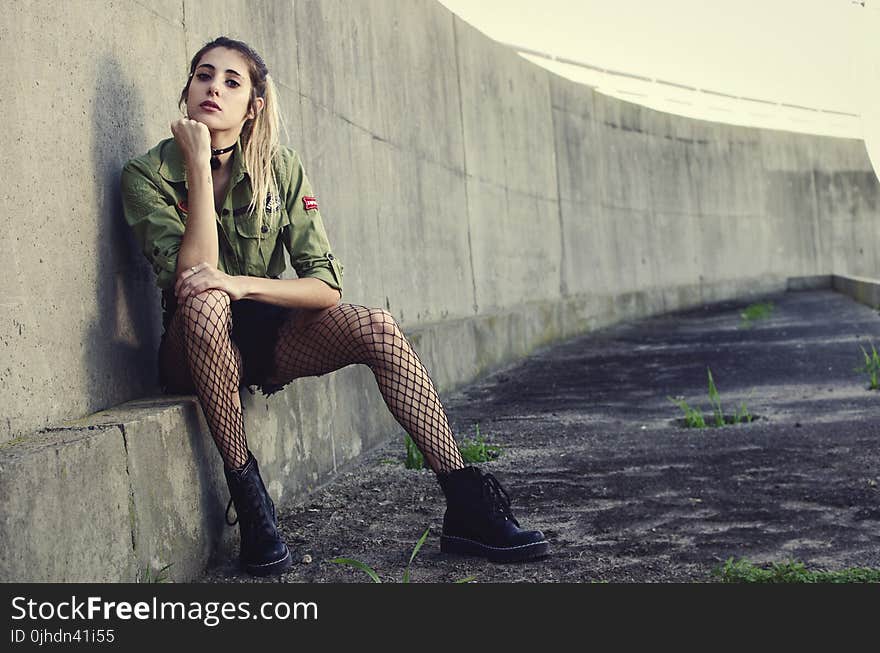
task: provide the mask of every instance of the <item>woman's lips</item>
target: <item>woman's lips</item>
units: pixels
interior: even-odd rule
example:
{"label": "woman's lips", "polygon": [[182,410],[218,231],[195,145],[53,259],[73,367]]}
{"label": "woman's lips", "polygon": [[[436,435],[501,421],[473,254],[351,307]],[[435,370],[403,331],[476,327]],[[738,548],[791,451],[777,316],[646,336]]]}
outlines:
{"label": "woman's lips", "polygon": [[199,106],[205,110],[217,112],[222,110],[215,103],[211,102],[202,102]]}

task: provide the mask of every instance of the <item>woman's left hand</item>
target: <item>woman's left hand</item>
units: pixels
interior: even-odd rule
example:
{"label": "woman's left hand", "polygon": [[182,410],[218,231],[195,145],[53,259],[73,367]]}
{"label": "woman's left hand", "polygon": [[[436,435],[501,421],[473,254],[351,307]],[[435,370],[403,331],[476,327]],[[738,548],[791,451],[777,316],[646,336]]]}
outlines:
{"label": "woman's left hand", "polygon": [[195,296],[208,289],[217,289],[226,292],[229,296],[231,301],[236,301],[243,298],[246,292],[242,277],[228,275],[206,262],[202,262],[181,274],[175,283],[175,294],[179,304],[191,296]]}

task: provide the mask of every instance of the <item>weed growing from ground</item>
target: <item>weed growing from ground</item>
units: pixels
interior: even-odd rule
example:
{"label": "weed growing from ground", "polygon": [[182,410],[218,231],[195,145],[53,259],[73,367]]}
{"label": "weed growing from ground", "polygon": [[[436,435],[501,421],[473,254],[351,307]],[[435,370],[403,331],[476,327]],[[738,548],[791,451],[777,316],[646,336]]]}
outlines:
{"label": "weed growing from ground", "polygon": [[[375,570],[368,565],[358,560],[349,558],[334,558],[329,561],[336,564],[342,564],[351,566],[364,572],[371,578],[374,583],[380,583],[382,582]],[[410,583],[410,567],[415,557],[427,538],[431,527],[428,527],[417,542],[412,552],[401,582],[406,583]],[[455,581],[457,583],[468,583],[475,579],[475,575]]]}
{"label": "weed growing from ground", "polygon": [[701,410],[692,408],[683,398],[676,398],[668,397],[668,399],[677,405],[684,413],[686,426],[690,428],[706,428],[707,426],[703,414]]}
{"label": "weed growing from ground", "polygon": [[405,436],[405,444],[406,454],[405,467],[408,469],[421,469],[425,467],[424,457],[414,442],[407,433]]}
{"label": "weed growing from ground", "polygon": [[859,372],[868,373],[870,384],[869,389],[875,390],[880,388],[880,382],[877,381],[880,376],[880,356],[872,342],[871,347],[871,355],[864,348],[860,346],[864,357],[864,365],[856,368],[855,371]]}
{"label": "weed growing from ground", "polygon": [[143,572],[139,572],[137,582],[140,583],[147,583],[151,584],[156,583],[170,583],[171,581],[168,575],[168,571],[174,563],[170,563],[155,571],[150,567],[147,567]]}
{"label": "weed growing from ground", "polygon": [[751,423],[753,421],[753,417],[748,409],[745,400],[740,405],[733,417],[733,424],[747,423]]}
{"label": "weed growing from ground", "polygon": [[714,382],[714,381],[711,371],[707,366],[708,378],[708,391],[710,403],[712,407],[715,424],[715,426],[722,426],[725,424],[723,411],[721,406],[720,395]]}
{"label": "weed growing from ground", "polygon": [[466,463],[480,463],[495,459],[500,455],[502,449],[500,445],[494,445],[488,444],[483,436],[481,436],[479,424],[477,424],[475,438],[462,441],[459,447],[463,458]]}
{"label": "weed growing from ground", "polygon": [[791,560],[780,563],[773,563],[768,567],[761,567],[745,559],[735,560],[731,557],[722,565],[712,570],[712,574],[725,583],[880,583],[880,569],[866,568],[851,568],[835,571],[809,570],[802,562]]}
{"label": "weed growing from ground", "polygon": [[[486,442],[485,437],[481,436],[479,425],[476,425],[476,437],[463,440],[459,444],[459,449],[465,463],[480,463],[495,459],[501,454],[502,449],[501,445],[493,445]],[[405,463],[406,469],[421,469],[425,467],[424,457],[408,433],[405,437],[406,458]]]}
{"label": "weed growing from ground", "polygon": [[714,381],[711,369],[707,367],[709,400],[712,408],[712,420],[708,424],[701,410],[690,406],[683,397],[667,397],[667,399],[676,405],[683,411],[685,424],[688,428],[706,428],[711,426],[719,427],[731,424],[749,423],[754,420],[744,400],[733,416],[725,416],[722,408],[720,394]]}
{"label": "weed growing from ground", "polygon": [[772,302],[761,302],[751,304],[744,309],[740,314],[741,319],[740,328],[751,328],[756,321],[768,318],[774,310],[774,306]]}

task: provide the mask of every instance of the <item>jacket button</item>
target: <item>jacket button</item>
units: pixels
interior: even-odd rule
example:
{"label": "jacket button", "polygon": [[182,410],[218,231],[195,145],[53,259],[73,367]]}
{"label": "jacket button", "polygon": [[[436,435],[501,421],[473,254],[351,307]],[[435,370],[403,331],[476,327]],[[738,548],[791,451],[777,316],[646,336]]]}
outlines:
{"label": "jacket button", "polygon": [[334,257],[332,253],[328,253],[327,256],[328,259],[330,260],[334,260]]}
{"label": "jacket button", "polygon": [[268,226],[264,225],[261,227],[261,231],[264,233],[268,232]]}
{"label": "jacket button", "polygon": [[227,215],[229,214],[229,210],[228,208],[224,208],[223,210],[222,208],[222,215]]}

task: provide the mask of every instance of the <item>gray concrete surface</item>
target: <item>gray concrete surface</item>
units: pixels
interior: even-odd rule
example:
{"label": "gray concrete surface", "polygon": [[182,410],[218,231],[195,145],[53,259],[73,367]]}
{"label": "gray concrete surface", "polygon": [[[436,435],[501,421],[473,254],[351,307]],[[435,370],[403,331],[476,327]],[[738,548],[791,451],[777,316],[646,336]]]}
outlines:
{"label": "gray concrete surface", "polygon": [[[546,72],[496,44],[431,0],[363,3],[315,2],[220,3],[208,13],[201,2],[115,3],[80,0],[62,5],[12,4],[5,17],[0,58],[14,74],[14,91],[0,96],[0,110],[8,117],[7,157],[0,167],[5,186],[2,202],[12,232],[2,245],[9,272],[0,296],[1,387],[7,400],[0,425],[0,460],[21,443],[39,444],[48,431],[157,393],[155,355],[160,333],[159,303],[152,272],[131,240],[121,215],[117,184],[122,163],[167,136],[189,57],[202,43],[222,32],[249,41],[263,53],[278,83],[290,144],[302,153],[336,251],[346,267],[346,301],[387,307],[428,351],[423,358],[444,392],[554,340],[614,322],[715,301],[783,289],[788,277],[837,274],[877,277],[874,231],[878,186],[861,142],[769,132],[677,118],[608,98]],[[319,380],[302,380],[272,399],[246,396],[247,429],[286,503],[329,478],[338,467],[398,431],[364,373],[355,370]],[[132,559],[206,559],[207,552],[147,551],[165,527],[144,518],[152,530]],[[204,438],[193,423],[178,417],[148,437]],[[10,484],[2,521],[18,524],[16,486]],[[187,468],[211,479],[210,457]],[[7,578],[46,568],[24,562]],[[129,578],[137,564],[117,564],[117,578]],[[20,548],[13,529],[5,531],[10,548]]]}

